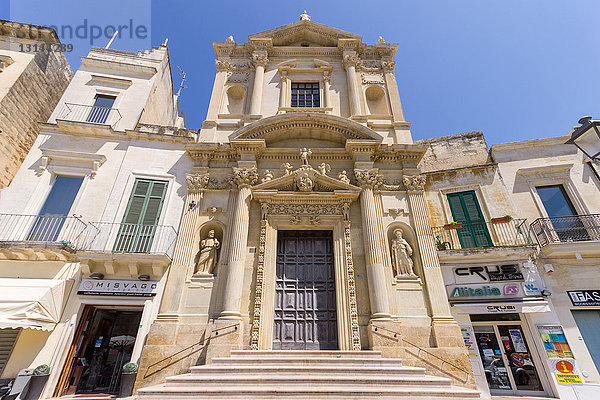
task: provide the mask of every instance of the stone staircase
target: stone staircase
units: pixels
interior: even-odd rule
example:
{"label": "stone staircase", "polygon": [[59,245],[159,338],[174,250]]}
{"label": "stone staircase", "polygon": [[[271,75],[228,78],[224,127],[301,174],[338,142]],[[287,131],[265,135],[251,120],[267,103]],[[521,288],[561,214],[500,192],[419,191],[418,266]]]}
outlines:
{"label": "stone staircase", "polygon": [[451,385],[451,379],[425,375],[423,368],[403,367],[400,359],[382,358],[381,353],[376,351],[259,351],[233,350],[229,358],[214,358],[210,365],[192,367],[190,373],[167,378],[165,384],[140,389],[137,394],[139,400],[204,399],[272,399],[276,398],[307,399],[361,399],[402,398],[437,400],[460,399],[480,399],[479,392]]}

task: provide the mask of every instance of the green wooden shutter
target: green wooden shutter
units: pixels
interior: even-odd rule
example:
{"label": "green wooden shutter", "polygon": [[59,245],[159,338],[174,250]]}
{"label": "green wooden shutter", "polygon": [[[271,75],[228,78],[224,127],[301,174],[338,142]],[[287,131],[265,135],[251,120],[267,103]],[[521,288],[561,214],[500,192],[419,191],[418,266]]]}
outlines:
{"label": "green wooden shutter", "polygon": [[150,249],[164,200],[168,183],[163,181],[156,181],[144,179],[136,179],[120,229],[114,248],[115,252],[134,252],[147,253]]}
{"label": "green wooden shutter", "polygon": [[474,191],[468,191],[464,192],[454,193],[448,195],[448,199],[453,217],[456,222],[461,222],[464,226],[457,231],[462,248],[485,247],[489,247],[493,245],[482,213],[480,208]]}

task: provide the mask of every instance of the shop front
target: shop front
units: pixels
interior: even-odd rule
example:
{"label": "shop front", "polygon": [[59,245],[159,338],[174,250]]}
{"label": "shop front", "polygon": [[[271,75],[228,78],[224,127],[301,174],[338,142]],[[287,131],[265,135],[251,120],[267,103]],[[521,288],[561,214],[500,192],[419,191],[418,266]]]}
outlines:
{"label": "shop front", "polygon": [[447,268],[444,274],[447,292],[453,315],[461,326],[465,343],[469,353],[478,387],[484,398],[499,395],[553,397],[555,392],[552,381],[542,338],[538,332],[538,326],[557,321],[550,304],[541,294],[542,288],[539,280],[523,268],[523,262],[504,265],[490,265]]}
{"label": "shop front", "polygon": [[153,299],[157,292],[158,281],[151,281],[104,279],[82,279],[77,293],[80,304],[80,314],[74,333],[73,339],[67,352],[66,360],[54,391],[54,396],[101,394],[114,395],[119,393],[120,382],[123,365],[129,362],[137,362],[145,334],[141,328],[146,325],[152,311],[152,301],[147,302],[148,299]]}

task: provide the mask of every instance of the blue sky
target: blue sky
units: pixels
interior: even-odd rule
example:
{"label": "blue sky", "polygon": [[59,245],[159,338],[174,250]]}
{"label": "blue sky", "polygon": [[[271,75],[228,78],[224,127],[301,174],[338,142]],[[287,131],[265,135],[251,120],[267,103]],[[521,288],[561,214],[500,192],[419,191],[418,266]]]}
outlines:
{"label": "blue sky", "polygon": [[[198,128],[205,117],[215,72],[212,43],[233,35],[238,43],[246,41],[250,34],[296,21],[304,8],[314,21],[362,35],[364,42],[374,43],[381,34],[388,42],[399,43],[396,74],[406,119],[413,124],[411,129],[414,140],[474,130],[483,130],[489,144],[566,134],[582,115],[590,115],[600,119],[600,53],[597,49],[600,30],[594,20],[600,13],[600,2],[591,0],[568,1],[540,0],[471,1],[455,0],[422,1],[404,0],[371,2],[343,1],[295,1],[105,0],[101,2],[88,0],[12,0],[10,15],[7,0],[0,0],[0,17],[44,25],[81,24],[84,19],[99,21],[99,25],[119,24],[131,18],[138,24],[146,26],[150,35],[144,38],[118,38],[110,48],[132,51],[149,44],[158,45],[168,36],[176,88],[179,83],[176,64],[186,71],[187,79],[180,106],[186,113],[186,127]],[[77,41],[75,51],[67,55],[74,70],[79,66],[79,56],[85,55],[89,49],[88,38]],[[94,44],[104,46],[109,39],[101,38]]]}

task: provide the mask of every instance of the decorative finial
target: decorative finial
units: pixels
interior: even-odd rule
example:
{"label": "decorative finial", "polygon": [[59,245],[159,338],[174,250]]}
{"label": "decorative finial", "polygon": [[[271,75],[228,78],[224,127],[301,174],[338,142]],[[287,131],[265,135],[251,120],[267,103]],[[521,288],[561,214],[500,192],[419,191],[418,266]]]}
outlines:
{"label": "decorative finial", "polygon": [[230,35],[226,40],[226,43],[236,44],[235,43],[233,36],[234,35]]}
{"label": "decorative finial", "polygon": [[300,20],[306,20],[310,21],[311,19],[311,18],[307,13],[305,9],[302,14],[300,16]]}
{"label": "decorative finial", "polygon": [[377,41],[376,44],[385,44],[385,41],[383,37],[381,36],[379,36]]}

